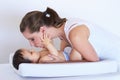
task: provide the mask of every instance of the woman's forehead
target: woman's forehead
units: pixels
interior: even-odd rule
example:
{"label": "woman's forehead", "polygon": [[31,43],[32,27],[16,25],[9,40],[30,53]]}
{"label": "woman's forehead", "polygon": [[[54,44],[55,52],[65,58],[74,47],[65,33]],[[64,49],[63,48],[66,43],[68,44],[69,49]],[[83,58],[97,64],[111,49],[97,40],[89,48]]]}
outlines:
{"label": "woman's forehead", "polygon": [[31,34],[29,30],[27,30],[22,33],[23,34],[25,38],[30,39],[36,36],[37,36],[37,32],[32,33]]}
{"label": "woman's forehead", "polygon": [[27,27],[23,33],[23,35],[28,35],[32,34],[28,28]]}

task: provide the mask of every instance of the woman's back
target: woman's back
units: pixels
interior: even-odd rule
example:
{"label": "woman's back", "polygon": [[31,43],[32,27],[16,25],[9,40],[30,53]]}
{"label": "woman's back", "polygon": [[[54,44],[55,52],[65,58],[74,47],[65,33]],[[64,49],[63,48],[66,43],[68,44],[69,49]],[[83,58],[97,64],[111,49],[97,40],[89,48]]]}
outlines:
{"label": "woman's back", "polygon": [[120,45],[120,37],[117,36],[103,29],[97,25],[96,24],[92,24],[86,21],[79,19],[68,19],[65,25],[65,28],[64,28],[66,36],[69,42],[71,43],[69,40],[68,36],[70,31],[71,30],[75,27],[79,25],[83,25],[83,24],[87,26],[89,28],[90,32],[89,41],[92,45],[96,51],[99,57],[102,58],[108,58],[112,59],[114,55],[115,56],[119,54],[120,56],[120,47],[119,49]]}

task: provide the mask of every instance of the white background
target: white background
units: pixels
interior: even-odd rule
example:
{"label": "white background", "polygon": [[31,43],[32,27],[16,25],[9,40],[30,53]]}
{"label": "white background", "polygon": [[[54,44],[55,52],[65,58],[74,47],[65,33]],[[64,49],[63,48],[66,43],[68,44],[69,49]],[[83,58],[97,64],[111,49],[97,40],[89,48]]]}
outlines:
{"label": "white background", "polygon": [[[97,24],[115,34],[119,36],[120,36],[120,0],[0,0],[0,63],[7,63],[9,59],[9,54],[15,51],[19,48],[24,47],[30,48],[30,46],[28,42],[22,35],[19,30],[19,25],[22,18],[26,13],[30,11],[37,10],[43,11],[45,10],[47,6],[56,10],[61,17],[78,17],[92,22]],[[56,40],[55,40],[58,45],[60,43]],[[57,44],[56,46],[58,48],[59,48]]]}

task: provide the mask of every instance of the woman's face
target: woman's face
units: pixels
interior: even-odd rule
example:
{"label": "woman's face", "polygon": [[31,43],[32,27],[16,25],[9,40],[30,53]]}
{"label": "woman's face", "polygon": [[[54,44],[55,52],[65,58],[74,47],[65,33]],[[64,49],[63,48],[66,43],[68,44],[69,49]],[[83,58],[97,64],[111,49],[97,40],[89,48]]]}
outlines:
{"label": "woman's face", "polygon": [[54,31],[55,31],[53,27],[48,28],[45,26],[43,26],[43,28],[42,26],[38,32],[30,33],[30,31],[27,27],[26,30],[22,33],[24,37],[28,40],[31,46],[33,46],[43,48],[44,46],[42,42],[41,37],[42,39],[45,32],[49,37],[50,38],[52,39],[55,38],[56,34]]}
{"label": "woman's face", "polygon": [[31,46],[40,47],[40,48],[44,47],[44,46],[40,37],[43,37],[43,32],[39,31],[39,32],[30,33],[29,29],[27,29],[22,33],[24,37],[28,40]]}
{"label": "woman's face", "polygon": [[29,59],[30,60],[34,63],[36,63],[38,60],[40,56],[39,57],[39,53],[38,53],[33,50],[31,50],[31,51],[26,49],[22,49],[23,53],[22,54],[25,59]]}

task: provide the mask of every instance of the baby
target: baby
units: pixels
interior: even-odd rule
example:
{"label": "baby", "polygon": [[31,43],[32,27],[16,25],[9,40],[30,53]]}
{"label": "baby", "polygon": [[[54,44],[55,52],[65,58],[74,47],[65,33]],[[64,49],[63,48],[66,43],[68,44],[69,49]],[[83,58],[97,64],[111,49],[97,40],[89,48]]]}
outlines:
{"label": "baby", "polygon": [[[70,47],[66,47],[66,50],[62,51],[57,50],[53,45],[50,39],[45,35],[44,38],[42,38],[43,43],[45,47],[46,48],[42,50],[38,52],[37,52],[33,50],[22,49],[18,49],[15,53],[13,57],[13,65],[17,70],[19,68],[19,64],[24,63],[36,63],[51,62],[64,62],[69,61],[69,55],[68,57],[69,53],[70,55],[71,49]],[[76,59],[77,61],[83,59],[79,57],[78,59],[76,56]],[[78,54],[80,54],[75,51],[75,50],[71,52],[74,52],[72,53]],[[57,58],[57,60],[54,60],[54,58],[50,56],[54,55],[55,58]],[[70,52],[67,52],[68,51]]]}

